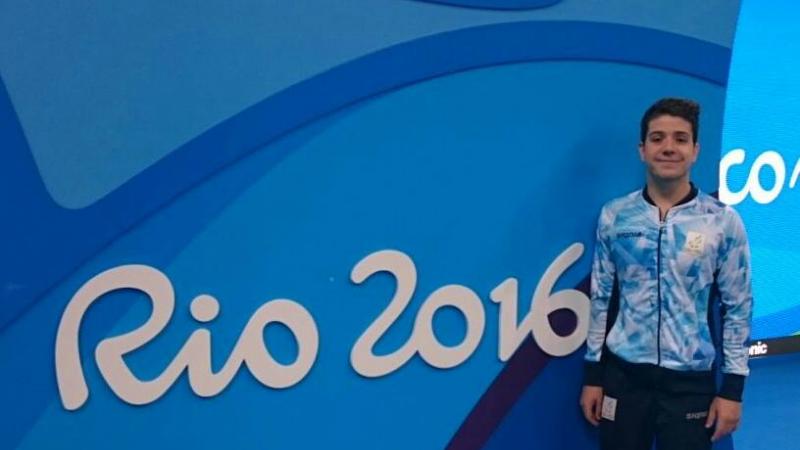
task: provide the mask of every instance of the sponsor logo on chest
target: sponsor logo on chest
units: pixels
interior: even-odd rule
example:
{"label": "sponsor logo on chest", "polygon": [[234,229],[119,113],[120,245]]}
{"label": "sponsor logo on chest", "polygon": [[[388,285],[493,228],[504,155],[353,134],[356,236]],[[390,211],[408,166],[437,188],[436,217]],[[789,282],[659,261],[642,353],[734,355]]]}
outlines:
{"label": "sponsor logo on chest", "polygon": [[642,231],[637,231],[629,230],[627,231],[623,231],[617,232],[616,237],[618,239],[632,239],[639,238],[644,236],[644,232]]}

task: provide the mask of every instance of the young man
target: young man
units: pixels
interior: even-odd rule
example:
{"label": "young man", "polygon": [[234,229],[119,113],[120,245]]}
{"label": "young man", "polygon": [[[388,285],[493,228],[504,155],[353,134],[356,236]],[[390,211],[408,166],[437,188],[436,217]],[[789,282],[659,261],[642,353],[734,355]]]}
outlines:
{"label": "young man", "polygon": [[[748,245],[741,219],[733,209],[697,189],[690,181],[690,169],[698,155],[698,104],[688,100],[668,98],[657,101],[643,114],[639,154],[646,167],[646,187],[607,203],[602,209],[598,223],[592,275],[590,327],[587,340],[586,369],[581,405],[587,421],[600,426],[601,447],[608,450],[651,449],[654,439],[659,450],[709,449],[712,442],[733,431],[739,423],[744,379],[748,374],[746,341],[749,335],[752,303]],[[722,384],[717,390],[713,363],[717,359],[712,304],[721,300],[722,322]]]}

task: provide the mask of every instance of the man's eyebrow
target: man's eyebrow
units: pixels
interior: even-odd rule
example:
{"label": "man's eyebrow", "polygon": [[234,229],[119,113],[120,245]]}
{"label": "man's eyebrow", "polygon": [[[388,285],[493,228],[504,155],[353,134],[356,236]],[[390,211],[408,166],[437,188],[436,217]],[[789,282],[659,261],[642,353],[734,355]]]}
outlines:
{"label": "man's eyebrow", "polygon": [[[659,130],[655,130],[648,133],[648,136],[662,136],[666,134],[667,134],[667,132]],[[673,135],[686,136],[690,135],[690,133],[686,131],[679,130],[673,132]]]}

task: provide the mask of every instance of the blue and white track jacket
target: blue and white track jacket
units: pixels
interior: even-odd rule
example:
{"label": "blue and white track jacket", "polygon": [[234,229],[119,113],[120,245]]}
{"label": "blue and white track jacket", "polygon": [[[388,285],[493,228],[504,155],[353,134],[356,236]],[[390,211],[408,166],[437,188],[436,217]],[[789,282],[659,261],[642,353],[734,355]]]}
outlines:
{"label": "blue and white track jacket", "polygon": [[[749,250],[745,230],[739,216],[732,208],[693,187],[692,191],[683,201],[669,209],[663,220],[644,189],[613,200],[603,207],[598,222],[591,283],[591,320],[587,341],[587,374],[597,368],[592,366],[600,362],[604,343],[614,355],[629,363],[645,363],[677,371],[710,371],[717,355],[710,325],[711,300],[720,298],[722,312],[723,386],[719,395],[736,400],[740,400],[744,378],[748,373],[748,349],[745,344],[749,336],[752,305]],[[619,295],[619,312],[606,337],[609,302],[616,283]]]}

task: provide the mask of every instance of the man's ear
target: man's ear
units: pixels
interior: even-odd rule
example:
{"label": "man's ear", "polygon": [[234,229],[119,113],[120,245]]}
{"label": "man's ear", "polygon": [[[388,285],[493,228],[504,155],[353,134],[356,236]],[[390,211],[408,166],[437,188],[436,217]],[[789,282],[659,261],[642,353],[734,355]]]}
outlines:
{"label": "man's ear", "polygon": [[639,154],[641,161],[645,162],[644,151],[644,143],[642,142],[640,142],[638,146]]}

